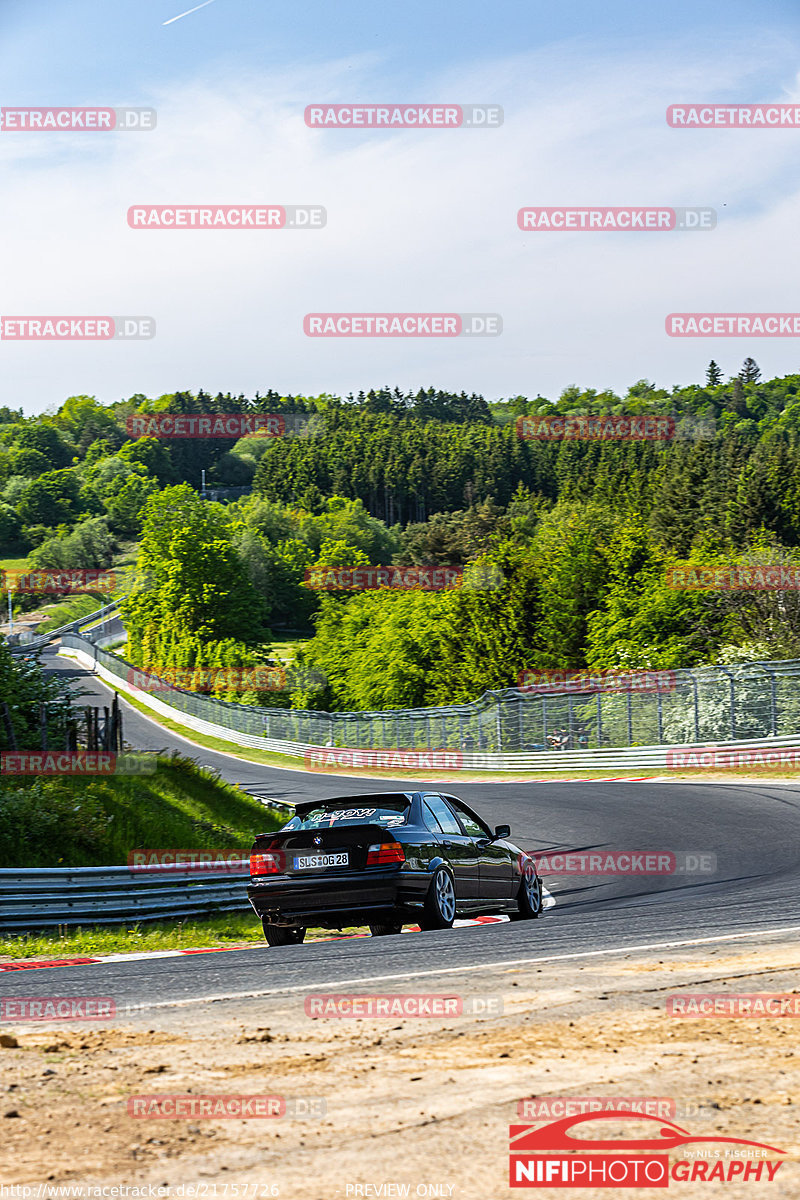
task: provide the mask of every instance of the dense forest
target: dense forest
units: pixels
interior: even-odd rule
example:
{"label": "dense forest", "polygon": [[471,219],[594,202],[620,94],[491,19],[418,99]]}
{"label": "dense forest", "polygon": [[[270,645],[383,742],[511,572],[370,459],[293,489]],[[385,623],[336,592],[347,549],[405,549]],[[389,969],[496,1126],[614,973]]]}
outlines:
{"label": "dense forest", "polygon": [[[520,396],[492,403],[475,394],[380,389],[345,397],[239,396],[177,393],[151,400],[141,395],[106,406],[87,396],[72,397],[51,414],[28,419],[10,409],[0,410],[0,555],[24,557],[31,568],[108,567],[123,548],[139,552],[139,583],[124,605],[131,662],[153,672],[195,670],[198,689],[247,702],[339,709],[394,707],[471,699],[487,688],[514,685],[523,670],[665,668],[760,658],[800,657],[800,608],[795,590],[675,588],[668,571],[675,566],[800,563],[800,375],[763,381],[752,359],[727,382],[712,362],[703,384],[665,390],[640,380],[624,396],[569,387],[556,402]],[[128,438],[125,423],[132,414],[157,413],[282,413],[287,435],[228,439]],[[357,567],[372,564],[468,566],[460,585],[443,590],[316,590],[306,582],[315,568]],[[624,414],[669,416],[670,436],[659,439],[529,437],[530,418]],[[239,693],[230,683],[203,683],[209,669],[269,663],[274,632],[288,628],[310,637],[281,691]],[[35,607],[42,597],[19,596],[17,606]],[[201,496],[201,471],[207,485],[216,502]]]}

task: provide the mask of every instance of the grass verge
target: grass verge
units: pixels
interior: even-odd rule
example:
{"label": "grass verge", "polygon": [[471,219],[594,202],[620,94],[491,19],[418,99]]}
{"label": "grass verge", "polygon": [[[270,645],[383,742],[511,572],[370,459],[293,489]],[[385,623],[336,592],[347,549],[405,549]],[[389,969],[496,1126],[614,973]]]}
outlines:
{"label": "grass verge", "polygon": [[253,911],[238,913],[225,913],[203,918],[139,923],[134,922],[116,927],[62,928],[56,930],[22,934],[0,933],[0,958],[20,959],[35,958],[95,957],[109,954],[221,946],[263,941],[261,924]]}
{"label": "grass verge", "polygon": [[23,571],[27,570],[27,556],[23,555],[24,556],[0,558],[0,569],[9,570]]}
{"label": "grass verge", "polygon": [[[137,923],[105,928],[98,927],[55,930],[22,934],[0,933],[0,960],[53,959],[80,957],[98,957],[113,954],[265,944],[260,921],[251,909],[247,912],[228,913],[178,920]],[[308,930],[306,941],[363,933],[363,929],[350,929],[339,935],[327,930]]]}
{"label": "grass verge", "polygon": [[249,849],[256,833],[277,828],[284,821],[254,798],[182,756],[160,757],[153,775],[20,777],[6,776],[0,785],[0,867],[124,866],[131,851],[139,849]]}

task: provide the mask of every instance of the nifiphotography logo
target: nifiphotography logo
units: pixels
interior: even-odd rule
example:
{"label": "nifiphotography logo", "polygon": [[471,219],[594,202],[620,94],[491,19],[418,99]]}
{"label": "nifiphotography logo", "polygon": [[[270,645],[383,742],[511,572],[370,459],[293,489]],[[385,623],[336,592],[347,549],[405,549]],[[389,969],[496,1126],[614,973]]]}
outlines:
{"label": "nifiphotography logo", "polygon": [[[787,1152],[758,1141],[718,1136],[697,1137],[670,1121],[622,1109],[564,1117],[540,1127],[515,1124],[510,1125],[510,1187],[667,1187],[673,1182],[772,1182],[783,1162],[769,1157]],[[580,1127],[601,1121],[612,1121],[616,1128],[623,1122],[649,1123],[650,1136],[600,1138],[574,1132]],[[685,1149],[702,1144],[703,1150]]]}

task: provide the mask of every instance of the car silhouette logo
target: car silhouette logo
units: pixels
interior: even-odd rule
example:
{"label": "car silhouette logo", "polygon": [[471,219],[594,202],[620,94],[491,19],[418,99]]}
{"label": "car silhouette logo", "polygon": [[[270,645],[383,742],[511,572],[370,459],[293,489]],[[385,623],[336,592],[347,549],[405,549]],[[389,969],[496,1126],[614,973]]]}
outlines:
{"label": "car silhouette logo", "polygon": [[[755,1147],[781,1154],[787,1153],[773,1146],[751,1140],[714,1136],[696,1137],[670,1121],[644,1114],[634,1114],[627,1110],[615,1110],[590,1115],[581,1114],[551,1122],[540,1128],[522,1125],[510,1125],[511,1153],[551,1151],[604,1151],[628,1149],[637,1151],[673,1149],[685,1145],[704,1142],[723,1143]],[[651,1138],[627,1138],[599,1139],[595,1137],[575,1137],[571,1131],[574,1126],[587,1122],[622,1119],[643,1122],[651,1122],[659,1127]]]}

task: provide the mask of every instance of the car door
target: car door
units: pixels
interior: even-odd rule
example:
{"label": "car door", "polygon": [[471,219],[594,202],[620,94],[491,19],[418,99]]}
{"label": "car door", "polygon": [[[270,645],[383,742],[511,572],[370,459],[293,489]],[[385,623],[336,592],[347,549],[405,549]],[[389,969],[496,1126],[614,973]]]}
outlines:
{"label": "car door", "polygon": [[473,839],[465,835],[454,814],[448,805],[439,794],[427,793],[423,795],[423,803],[436,820],[441,831],[440,840],[443,856],[452,867],[455,881],[457,901],[475,902],[479,896],[479,882],[478,851]]}
{"label": "car door", "polygon": [[448,804],[452,808],[466,832],[474,840],[478,857],[479,883],[479,893],[482,899],[509,901],[512,894],[513,878],[511,854],[504,844],[493,840],[491,830],[461,802],[453,797],[447,797]]}

